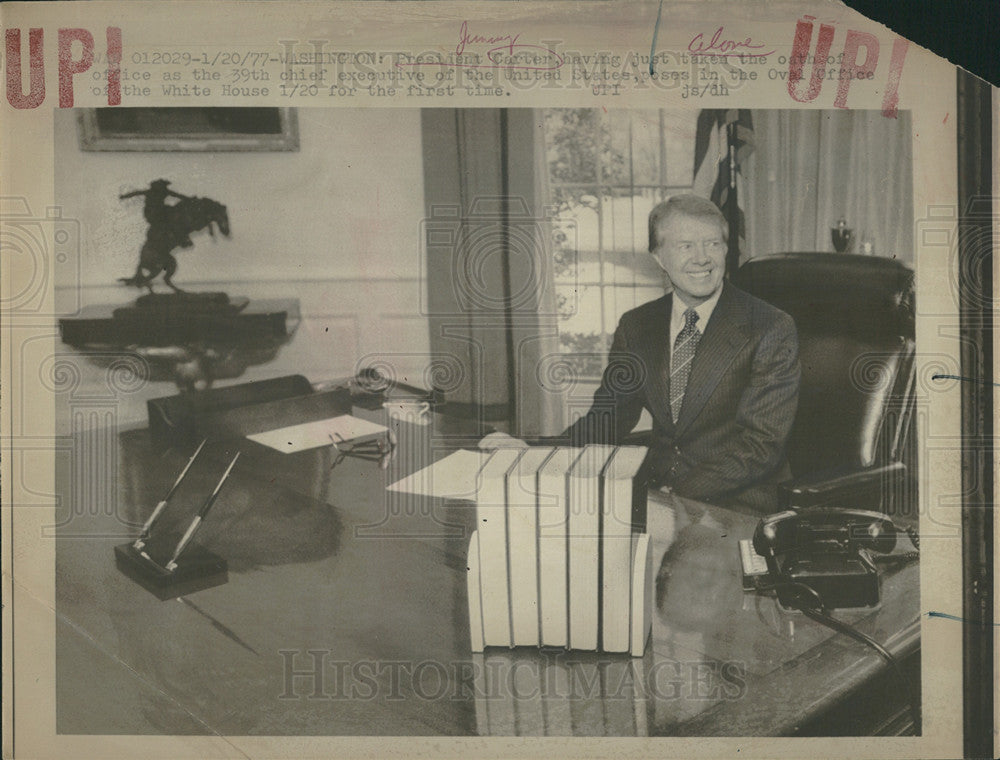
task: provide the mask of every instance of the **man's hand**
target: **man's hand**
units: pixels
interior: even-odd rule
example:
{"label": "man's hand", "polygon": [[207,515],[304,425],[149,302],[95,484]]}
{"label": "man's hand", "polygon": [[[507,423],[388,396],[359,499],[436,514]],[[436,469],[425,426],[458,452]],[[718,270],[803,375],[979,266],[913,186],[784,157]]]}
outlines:
{"label": "man's hand", "polygon": [[528,444],[524,441],[513,437],[506,433],[502,432],[495,432],[487,435],[478,443],[478,449],[489,450],[504,448],[528,448]]}

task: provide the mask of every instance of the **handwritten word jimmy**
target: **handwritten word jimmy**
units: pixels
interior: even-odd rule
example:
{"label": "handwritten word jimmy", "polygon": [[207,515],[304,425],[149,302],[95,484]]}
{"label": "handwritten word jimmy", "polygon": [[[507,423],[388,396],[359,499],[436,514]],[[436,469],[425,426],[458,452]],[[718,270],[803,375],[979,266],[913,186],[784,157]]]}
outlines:
{"label": "handwritten word jimmy", "polygon": [[[17,109],[37,109],[45,99],[45,74],[44,29],[31,27],[28,31],[29,92],[24,92],[22,50],[22,33],[20,29],[5,29],[5,51],[7,64],[6,97],[11,106]],[[74,106],[73,77],[89,70],[94,63],[95,53],[95,41],[91,32],[82,28],[59,28],[57,42],[57,56],[60,108],[69,108]],[[106,73],[108,106],[121,105],[121,82],[122,33],[119,27],[106,27]]]}
{"label": "handwritten word jimmy", "polygon": [[762,44],[754,44],[749,35],[744,40],[723,38],[724,26],[719,26],[706,44],[703,33],[699,33],[688,43],[688,52],[699,55],[738,55],[742,53],[746,55],[750,54],[763,57],[773,54],[774,50],[766,52],[757,52],[766,46]]}
{"label": "handwritten word jimmy", "polygon": [[[553,50],[542,46],[517,42],[522,34],[484,35],[470,33],[467,21],[463,21],[459,33],[459,40],[454,53],[437,60],[408,60],[396,62],[397,68],[438,66],[443,68],[517,70],[536,71],[552,71],[561,67],[564,62],[563,58]],[[484,53],[489,63],[482,63],[482,56],[465,48],[472,45],[494,45]]]}
{"label": "handwritten word jimmy", "polygon": [[459,35],[459,41],[455,51],[457,55],[463,55],[467,44],[486,44],[497,45],[497,43],[504,43],[492,50],[507,48],[510,55],[513,55],[520,34],[513,35],[508,34],[500,36],[487,36],[476,34],[470,34],[467,21],[463,21],[461,27]]}

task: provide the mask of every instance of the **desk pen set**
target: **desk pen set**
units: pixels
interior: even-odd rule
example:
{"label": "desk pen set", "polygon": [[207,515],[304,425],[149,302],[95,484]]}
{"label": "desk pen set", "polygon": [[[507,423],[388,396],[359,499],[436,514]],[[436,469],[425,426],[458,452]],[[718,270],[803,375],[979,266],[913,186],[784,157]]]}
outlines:
{"label": "desk pen set", "polygon": [[165,563],[159,562],[150,555],[147,545],[169,502],[206,444],[202,441],[163,499],[159,502],[143,526],[140,535],[134,542],[117,545],[114,549],[117,568],[163,601],[228,582],[228,566],[225,559],[192,541],[218,497],[240,455],[236,453],[211,493],[194,516]]}

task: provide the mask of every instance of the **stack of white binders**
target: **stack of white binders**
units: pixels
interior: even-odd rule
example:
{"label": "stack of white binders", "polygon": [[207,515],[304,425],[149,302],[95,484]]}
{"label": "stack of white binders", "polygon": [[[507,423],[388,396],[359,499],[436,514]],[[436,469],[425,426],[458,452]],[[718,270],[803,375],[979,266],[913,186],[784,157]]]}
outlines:
{"label": "stack of white binders", "polygon": [[472,651],[481,652],[485,646],[548,646],[642,655],[650,628],[651,580],[648,537],[645,533],[646,487],[636,479],[646,451],[645,447],[591,445],[581,448],[496,449],[478,472],[476,499],[478,528],[470,540],[468,589]]}

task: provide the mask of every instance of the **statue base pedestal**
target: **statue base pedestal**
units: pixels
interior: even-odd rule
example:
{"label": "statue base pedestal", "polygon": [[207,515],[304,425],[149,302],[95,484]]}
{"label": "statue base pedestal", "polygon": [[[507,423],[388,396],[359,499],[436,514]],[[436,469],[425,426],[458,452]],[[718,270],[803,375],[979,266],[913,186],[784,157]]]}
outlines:
{"label": "statue base pedestal", "polygon": [[121,311],[124,315],[133,310],[172,314],[204,314],[208,313],[231,314],[241,311],[249,304],[249,299],[245,297],[230,298],[225,292],[177,292],[164,294],[158,293],[146,294],[137,298],[133,306],[122,307],[115,310],[115,317]]}
{"label": "statue base pedestal", "polygon": [[206,298],[192,294],[154,294],[152,299],[129,305],[116,307],[104,306],[85,307],[76,316],[59,319],[63,342],[81,348],[97,344],[123,346],[173,346],[194,343],[234,345],[260,347],[282,342],[291,334],[299,319],[297,300],[251,301],[244,297],[226,298],[226,302],[219,301],[215,293]]}
{"label": "statue base pedestal", "polygon": [[242,297],[222,300],[214,295],[207,297],[180,294],[176,297],[164,295],[126,306],[86,306],[74,316],[59,318],[59,326],[63,342],[92,357],[93,361],[104,366],[120,353],[136,354],[148,362],[151,380],[173,380],[181,390],[202,389],[218,379],[239,377],[247,366],[261,364],[273,359],[281,345],[291,337],[300,321],[298,300],[250,300]]}

